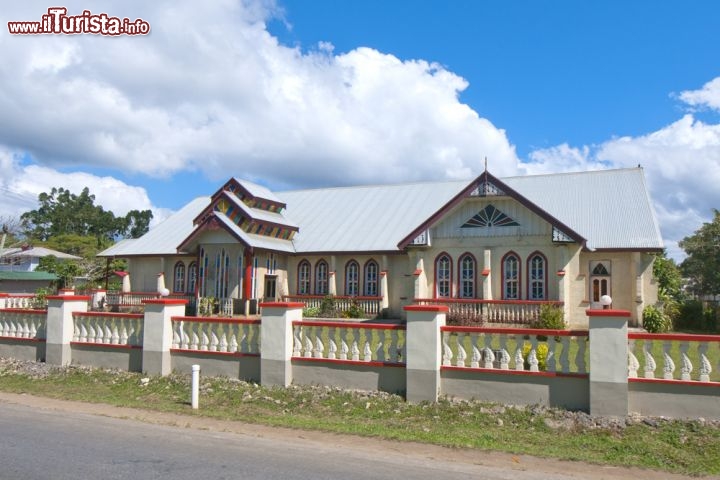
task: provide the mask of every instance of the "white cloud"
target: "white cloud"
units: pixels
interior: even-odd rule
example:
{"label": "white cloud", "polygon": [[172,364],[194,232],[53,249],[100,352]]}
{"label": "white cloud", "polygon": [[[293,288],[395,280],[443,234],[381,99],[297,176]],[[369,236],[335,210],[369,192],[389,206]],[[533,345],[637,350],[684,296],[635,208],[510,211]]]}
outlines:
{"label": "white cloud", "polygon": [[[505,134],[458,99],[469,83],[441,66],[421,60],[402,60],[366,47],[335,54],[331,44],[323,42],[310,52],[281,45],[267,30],[265,22],[279,11],[272,2],[219,1],[201,5],[191,1],[104,2],[102,10],[111,15],[143,18],[151,24],[151,35],[113,38],[89,35],[16,36],[0,33],[0,49],[7,54],[0,65],[0,82],[7,90],[0,97],[0,144],[29,153],[49,168],[95,165],[155,176],[168,176],[180,171],[196,170],[213,179],[224,179],[229,174],[262,179],[274,185],[290,186],[399,181],[429,178],[463,178],[482,172],[484,157],[491,157],[495,174],[516,174],[517,157]],[[47,5],[34,1],[2,8],[11,20],[36,20],[46,11]],[[66,1],[69,13],[80,13],[87,3]]]}
{"label": "white cloud", "polygon": [[605,168],[629,168],[642,164],[668,253],[676,259],[682,258],[683,252],[677,245],[678,241],[691,234],[712,217],[712,209],[720,205],[720,125],[707,124],[697,120],[690,114],[686,114],[679,120],[657,131],[642,136],[614,138],[596,146],[571,147],[566,144],[533,152],[530,156],[531,162],[521,164],[520,169],[527,173],[546,173],[560,171],[575,171]]}
{"label": "white cloud", "polygon": [[720,77],[717,77],[704,85],[702,89],[698,90],[683,91],[679,96],[679,98],[690,106],[701,107],[705,107],[720,111]]}
{"label": "white cloud", "polygon": [[144,188],[129,185],[109,176],[101,177],[82,172],[64,173],[50,168],[32,164],[24,165],[18,152],[13,152],[0,148],[0,166],[4,174],[0,179],[0,196],[3,202],[1,215],[19,218],[22,213],[38,208],[37,198],[40,193],[48,192],[54,187],[62,187],[77,195],[87,186],[91,194],[95,195],[95,204],[113,212],[117,216],[124,216],[129,210],[153,210],[153,225],[168,216],[169,210],[153,206]]}

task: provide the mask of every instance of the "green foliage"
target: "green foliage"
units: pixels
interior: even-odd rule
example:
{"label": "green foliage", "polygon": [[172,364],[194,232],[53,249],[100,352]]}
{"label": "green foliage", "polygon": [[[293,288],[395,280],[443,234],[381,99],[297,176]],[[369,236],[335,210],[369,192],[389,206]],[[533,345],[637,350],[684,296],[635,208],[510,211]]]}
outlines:
{"label": "green foliage", "polygon": [[216,312],[219,305],[219,300],[214,297],[202,297],[199,302],[197,310],[199,316],[207,317],[211,316]]}
{"label": "green foliage", "polygon": [[37,289],[33,298],[31,302],[31,308],[36,309],[47,309],[47,296],[52,293],[51,289],[43,287]]}
{"label": "green foliage", "polygon": [[303,317],[319,317],[320,315],[320,307],[305,307],[303,310]]}
{"label": "green foliage", "polygon": [[45,241],[57,236],[66,235],[74,235],[82,237],[90,237],[96,239],[98,248],[108,244],[118,237],[129,236],[135,238],[147,232],[152,215],[150,210],[141,211],[133,210],[124,217],[116,217],[112,212],[104,210],[102,206],[95,205],[95,196],[91,195],[87,187],[83,189],[79,196],[61,187],[52,189],[50,193],[43,192],[38,196],[39,208],[22,214],[20,221],[25,235],[33,239]]}
{"label": "green foliage", "polygon": [[542,304],[540,310],[539,318],[531,324],[531,328],[538,329],[564,330],[566,326],[564,319],[564,314],[563,309],[557,306],[549,304]]}
{"label": "green foliage", "polygon": [[330,295],[326,295],[323,299],[320,306],[320,311],[318,317],[329,318],[335,318],[339,317],[339,313],[334,297]]}
{"label": "green foliage", "polygon": [[365,317],[365,312],[356,300],[352,299],[349,309],[342,312],[342,318],[352,318],[356,319]]}
{"label": "green foliage", "polygon": [[678,309],[679,313],[673,324],[675,330],[684,331],[694,331],[717,332],[720,326],[718,319],[718,315],[719,311],[717,307],[704,307],[702,302],[695,300],[689,300],[679,305]]}
{"label": "green foliage", "polygon": [[[541,371],[545,371],[547,367],[547,358],[549,349],[545,342],[538,342],[536,352],[536,356],[538,360],[538,369]],[[529,355],[532,348],[532,344],[526,340],[523,345],[523,351],[524,367],[527,371],[530,367],[529,362]]]}
{"label": "green foliage", "polygon": [[659,300],[666,303],[670,301],[679,302],[683,301],[685,297],[682,287],[683,283],[680,268],[673,259],[667,257],[666,252],[656,255],[653,264],[653,275],[657,283]]}
{"label": "green foliage", "polygon": [[671,328],[671,323],[668,317],[664,314],[662,310],[655,306],[646,306],[643,310],[643,327],[650,333],[661,333],[668,332]]}
{"label": "green foliage", "polygon": [[67,288],[73,286],[75,277],[81,276],[82,270],[76,262],[71,260],[60,260],[53,256],[41,257],[38,265],[37,270],[56,274],[59,278],[57,288]]}
{"label": "green foliage", "polygon": [[714,217],[713,222],[705,223],[692,235],[685,238],[678,244],[684,249],[688,256],[681,264],[681,270],[684,276],[689,279],[689,288],[692,293],[698,295],[711,295],[720,293],[720,211],[713,209]]}

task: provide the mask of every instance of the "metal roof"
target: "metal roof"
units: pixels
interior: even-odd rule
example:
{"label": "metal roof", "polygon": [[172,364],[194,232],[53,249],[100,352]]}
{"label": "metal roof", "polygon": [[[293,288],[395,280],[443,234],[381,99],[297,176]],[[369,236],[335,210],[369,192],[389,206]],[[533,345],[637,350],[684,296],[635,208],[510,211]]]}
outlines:
{"label": "metal roof", "polygon": [[[292,241],[295,252],[348,252],[397,251],[398,243],[445,205],[474,180],[429,182],[408,184],[344,187],[279,192],[271,198],[266,192],[255,191],[258,196],[287,204],[286,217],[292,218],[300,229]],[[590,249],[636,249],[658,250],[664,247],[641,168],[625,169],[504,178],[500,180],[553,217],[587,239],[586,247]],[[209,196],[195,200],[138,239],[120,242],[99,255],[108,256],[175,254],[177,248],[193,231],[192,221],[209,203]],[[292,252],[288,241],[247,234],[226,218],[229,227],[241,231],[236,233],[250,245],[279,251]]]}
{"label": "metal roof", "polygon": [[272,201],[278,203],[283,203],[274,193],[265,187],[252,182],[234,177],[236,181],[246,189],[253,197]]}
{"label": "metal roof", "polygon": [[215,217],[219,220],[239,238],[248,245],[254,248],[260,248],[290,253],[294,253],[293,245],[291,241],[267,236],[247,233],[243,230],[225,215],[219,212],[215,212]]}
{"label": "metal roof", "polygon": [[[247,216],[252,219],[268,222],[296,229],[298,228],[297,223],[287,218],[287,216],[281,213],[267,211],[257,208],[249,207],[236,196],[231,194],[225,197],[229,200]],[[273,200],[279,202],[279,200]]]}
{"label": "metal roof", "polygon": [[587,239],[586,248],[591,249],[663,249],[663,241],[641,168],[623,169],[516,177],[501,179],[509,186]]}
{"label": "metal roof", "polygon": [[43,247],[31,247],[33,248],[23,249],[19,248],[9,252],[3,252],[2,255],[7,258],[38,258],[50,256],[53,256],[59,259],[65,259],[80,260],[82,257],[77,256],[54,250]]}
{"label": "metal roof", "polygon": [[43,271],[32,271],[28,272],[14,271],[0,271],[0,280],[31,281],[50,281],[57,280],[59,277],[55,274]]}
{"label": "metal roof", "polygon": [[194,231],[193,219],[210,203],[210,197],[199,197],[190,202],[177,212],[149,230],[146,234],[137,239],[126,239],[99,253],[98,256],[105,257],[120,257],[138,255],[168,255],[177,254],[177,247]]}

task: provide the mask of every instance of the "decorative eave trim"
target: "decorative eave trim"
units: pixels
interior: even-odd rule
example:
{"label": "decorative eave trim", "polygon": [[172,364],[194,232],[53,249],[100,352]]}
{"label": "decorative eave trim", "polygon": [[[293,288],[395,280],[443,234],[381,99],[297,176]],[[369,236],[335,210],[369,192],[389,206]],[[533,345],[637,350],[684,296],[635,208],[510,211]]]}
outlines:
{"label": "decorative eave trim", "polygon": [[[209,205],[202,210],[193,220],[193,224],[196,224],[204,217],[210,216],[214,212],[214,208],[217,201],[221,199],[224,199],[232,203],[242,210],[246,213],[250,221],[262,224],[285,229],[297,232],[299,231],[299,227],[258,218],[253,216],[252,207],[245,205],[236,197],[230,194],[226,190],[221,190],[212,196]],[[275,213],[279,215],[283,215],[276,212],[267,212],[270,213]]]}
{"label": "decorative eave trim", "polygon": [[196,226],[192,233],[184,240],[181,243],[177,248],[178,251],[183,250],[187,245],[198,237],[202,233],[206,231],[211,222],[215,225],[220,227],[241,243],[244,247],[253,250],[253,246],[250,245],[239,236],[226,225],[215,217],[214,212],[211,212],[203,222]]}
{"label": "decorative eave trim", "polygon": [[232,177],[221,187],[220,191],[224,191],[228,186],[233,185],[241,189],[246,196],[252,199],[260,199],[283,209],[287,208],[286,204],[282,202],[278,202],[273,200],[253,195],[239,182],[237,178]]}
{"label": "decorative eave trim", "polygon": [[477,188],[478,184],[490,182],[502,189],[505,195],[514,199],[534,213],[561,230],[578,243],[585,245],[586,239],[569,227],[525,197],[491,174],[486,171],[474,180],[420,225],[398,243],[398,248],[402,250],[408,246],[421,232],[428,229],[438,221],[453,208],[466,198]]}

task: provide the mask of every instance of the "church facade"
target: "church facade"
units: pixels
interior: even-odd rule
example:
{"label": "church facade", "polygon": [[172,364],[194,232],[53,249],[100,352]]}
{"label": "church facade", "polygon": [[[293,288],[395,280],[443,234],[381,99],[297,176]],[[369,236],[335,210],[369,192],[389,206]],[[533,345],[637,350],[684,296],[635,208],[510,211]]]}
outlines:
{"label": "church facade", "polygon": [[233,177],[210,196],[194,200],[139,239],[125,240],[99,254],[105,257],[127,258],[134,291],[155,291],[159,274],[172,294],[219,298],[221,313],[252,312],[260,301],[285,299],[313,304],[330,294],[342,304],[355,301],[369,314],[402,319],[404,305],[419,303],[448,304],[452,315],[495,323],[525,323],[544,303],[561,307],[570,327],[585,327],[587,308],[599,308],[602,295],[612,296],[614,308],[630,310],[636,325],[641,321],[642,308],[657,302],[657,291],[652,274],[653,256],[664,248],[641,168],[547,175],[498,178],[486,171],[471,181],[447,181],[274,192],[260,185]]}

